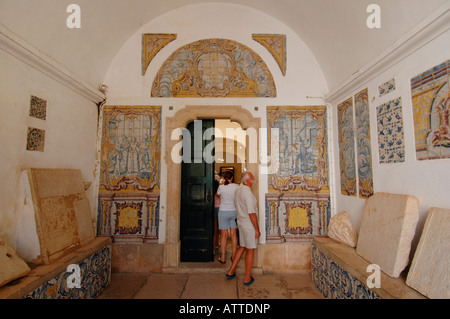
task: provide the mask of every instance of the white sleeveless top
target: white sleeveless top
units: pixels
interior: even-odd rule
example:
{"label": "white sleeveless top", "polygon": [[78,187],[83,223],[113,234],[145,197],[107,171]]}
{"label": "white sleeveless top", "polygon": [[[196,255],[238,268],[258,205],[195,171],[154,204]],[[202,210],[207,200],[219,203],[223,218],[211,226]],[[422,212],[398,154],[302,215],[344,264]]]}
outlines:
{"label": "white sleeveless top", "polygon": [[235,196],[235,191],[240,186],[234,183],[231,183],[227,185],[220,185],[216,193],[220,195],[221,204],[220,205],[220,210],[225,211],[234,211],[236,210],[234,202]]}

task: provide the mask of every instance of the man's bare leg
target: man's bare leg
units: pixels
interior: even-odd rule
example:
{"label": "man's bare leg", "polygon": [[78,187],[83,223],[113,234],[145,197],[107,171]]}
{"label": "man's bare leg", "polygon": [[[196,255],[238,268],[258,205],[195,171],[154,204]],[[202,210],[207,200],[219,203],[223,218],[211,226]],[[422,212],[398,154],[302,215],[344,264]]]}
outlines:
{"label": "man's bare leg", "polygon": [[251,281],[251,272],[253,264],[254,258],[254,253],[255,249],[246,249],[245,268],[245,278],[244,282],[247,283]]}

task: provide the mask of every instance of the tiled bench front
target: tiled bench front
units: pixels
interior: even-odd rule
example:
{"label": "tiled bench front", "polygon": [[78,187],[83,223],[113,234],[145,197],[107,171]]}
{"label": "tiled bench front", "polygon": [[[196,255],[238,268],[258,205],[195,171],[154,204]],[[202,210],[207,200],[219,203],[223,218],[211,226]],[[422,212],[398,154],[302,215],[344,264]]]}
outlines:
{"label": "tiled bench front", "polygon": [[373,272],[367,272],[367,267],[371,264],[357,254],[355,249],[337,242],[329,238],[323,237],[316,237],[312,243],[312,279],[315,286],[325,298],[334,299],[421,299],[426,298],[413,289],[407,286],[404,278],[392,278],[381,272],[380,277],[380,288],[369,288],[366,283]]}
{"label": "tiled bench front", "polygon": [[[29,272],[26,276],[16,280],[0,288],[0,299],[17,299],[21,298],[38,299],[89,299],[97,297],[105,288],[109,286],[111,279],[111,241],[109,237],[99,237],[75,251],[48,265],[40,265]],[[80,272],[80,288],[71,288],[68,284],[69,277],[74,274],[73,270],[68,271],[68,265],[78,265]]]}

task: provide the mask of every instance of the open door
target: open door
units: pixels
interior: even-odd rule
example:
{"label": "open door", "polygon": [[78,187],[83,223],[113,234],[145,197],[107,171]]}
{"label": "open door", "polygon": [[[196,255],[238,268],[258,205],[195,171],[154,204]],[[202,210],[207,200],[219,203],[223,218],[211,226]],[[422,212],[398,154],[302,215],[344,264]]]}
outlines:
{"label": "open door", "polygon": [[213,249],[214,195],[213,185],[214,177],[214,120],[197,120],[188,124],[187,128],[183,133],[183,156],[182,169],[181,192],[180,229],[181,251],[180,262],[205,262],[214,261]]}

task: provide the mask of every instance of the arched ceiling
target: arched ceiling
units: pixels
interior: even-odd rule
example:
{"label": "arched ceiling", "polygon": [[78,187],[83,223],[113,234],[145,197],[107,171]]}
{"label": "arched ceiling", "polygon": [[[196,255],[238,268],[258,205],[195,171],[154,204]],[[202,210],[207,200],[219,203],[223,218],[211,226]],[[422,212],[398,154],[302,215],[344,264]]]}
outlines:
{"label": "arched ceiling", "polygon": [[[323,71],[330,91],[379,55],[409,30],[449,0],[0,0],[0,23],[20,37],[95,87],[101,83],[114,56],[127,39],[143,26],[154,19],[168,12],[190,4],[207,3],[227,3],[247,6],[263,12],[280,21],[290,28],[305,42],[317,59]],[[67,29],[66,22],[68,15],[66,9],[71,2],[81,6],[81,29]],[[366,12],[367,6],[373,2],[381,7],[381,29],[369,29],[366,24],[367,17],[371,14]]]}

